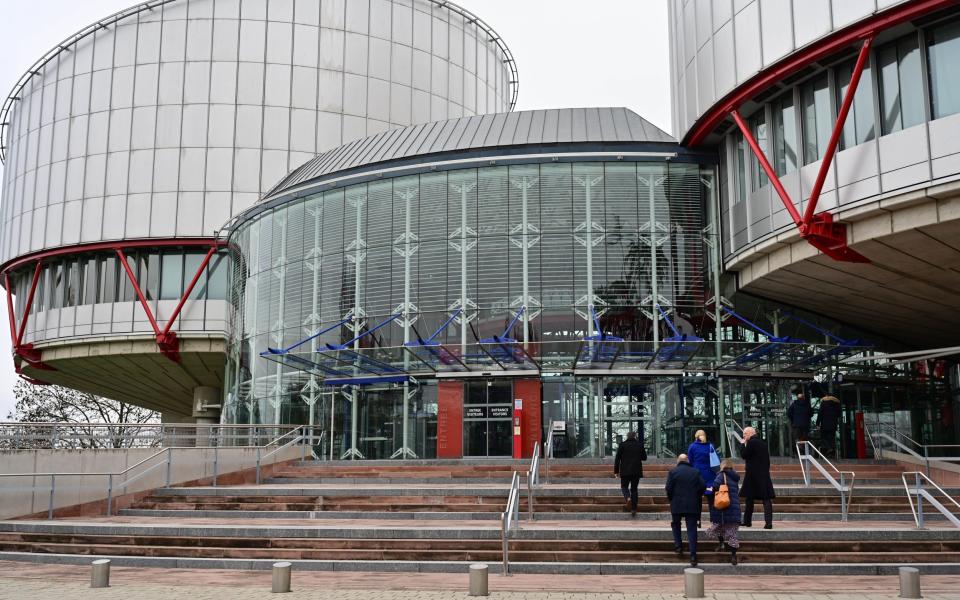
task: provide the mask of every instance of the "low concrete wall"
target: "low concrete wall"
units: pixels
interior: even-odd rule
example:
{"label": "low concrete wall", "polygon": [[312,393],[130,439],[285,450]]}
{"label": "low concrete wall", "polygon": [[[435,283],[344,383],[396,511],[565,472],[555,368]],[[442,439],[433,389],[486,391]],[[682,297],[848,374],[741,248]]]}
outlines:
{"label": "low concrete wall", "polygon": [[[937,461],[931,458],[930,469],[928,476],[939,485],[943,487],[955,487],[960,486],[960,464]],[[906,467],[908,470],[926,473],[926,465],[925,461],[908,454],[888,451],[885,450],[882,457],[894,460]]]}
{"label": "low concrete wall", "polygon": [[[171,457],[170,476],[171,485],[212,485],[215,456],[217,462],[218,484],[229,485],[255,481],[257,448],[226,447],[218,449],[210,448],[47,450],[23,450],[0,453],[0,474],[29,473],[33,476],[0,476],[0,520],[25,516],[46,516],[50,504],[51,477],[43,473],[71,473],[55,477],[53,504],[56,516],[68,516],[105,514],[109,474],[113,472],[113,509],[123,508],[157,488],[165,486],[167,475],[166,456]],[[299,446],[291,446],[269,457],[262,469],[262,476],[269,476],[276,464],[300,458]],[[154,457],[124,475],[115,475],[152,456]]]}

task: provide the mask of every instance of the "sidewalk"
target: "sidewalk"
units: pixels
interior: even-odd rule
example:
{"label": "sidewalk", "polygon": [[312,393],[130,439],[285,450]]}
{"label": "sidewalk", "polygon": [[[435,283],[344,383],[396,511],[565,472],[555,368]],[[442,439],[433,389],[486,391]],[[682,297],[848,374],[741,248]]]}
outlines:
{"label": "sidewalk", "polygon": [[[0,562],[0,600],[135,600],[246,600],[279,598],[269,592],[271,573],[264,571],[175,570],[115,567],[111,574],[111,589],[89,589],[89,567]],[[492,564],[490,578],[491,600],[682,600],[683,579],[680,573],[675,576],[576,576],[520,575],[500,577]],[[283,599],[312,598],[335,600],[443,600],[451,598],[467,598],[467,574],[422,574],[293,572],[293,593],[278,597]],[[707,597],[719,600],[892,600],[898,596],[897,577],[789,577],[707,576]],[[921,581],[925,598],[932,600],[960,600],[960,576],[923,576]]]}

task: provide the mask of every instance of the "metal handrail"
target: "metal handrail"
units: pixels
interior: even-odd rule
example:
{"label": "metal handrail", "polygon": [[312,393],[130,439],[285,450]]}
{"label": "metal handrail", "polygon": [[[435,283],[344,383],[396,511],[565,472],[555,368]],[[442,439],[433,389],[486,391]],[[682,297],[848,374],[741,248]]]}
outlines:
{"label": "metal handrail", "polygon": [[[902,478],[908,501],[918,529],[922,529],[924,525],[924,518],[922,501],[924,498],[956,527],[960,528],[960,519],[947,508],[923,487],[925,482],[930,484],[955,506],[960,510],[960,504],[924,473],[917,471],[903,473]],[[907,479],[908,474],[914,477],[914,489],[910,488]],[[912,496],[916,496],[916,506],[915,508]]]}
{"label": "metal handrail", "polygon": [[0,450],[37,449],[71,449],[91,447],[106,449],[152,447],[184,447],[202,442],[201,447],[220,446],[239,446],[254,447],[263,434],[281,430],[292,430],[300,426],[295,424],[252,425],[248,424],[134,423],[15,422],[0,422]]}
{"label": "metal handrail", "polygon": [[503,558],[503,576],[509,576],[509,542],[510,532],[515,529],[519,529],[519,493],[520,477],[518,472],[514,471],[508,495],[507,504],[505,510],[501,515],[501,535]]}
{"label": "metal handrail", "polygon": [[[930,449],[937,448],[949,448],[960,449],[960,445],[948,444],[922,444],[893,427],[885,427],[894,434],[884,433],[884,428],[881,424],[880,431],[872,432],[865,425],[865,431],[874,449],[875,456],[882,458],[884,446],[876,444],[874,440],[885,439],[904,452],[923,462],[927,475],[930,474],[931,461],[937,461],[947,463],[960,462],[960,456],[930,456]],[[922,451],[922,455],[901,440],[908,442]]]}
{"label": "metal handrail", "polygon": [[[290,432],[287,432],[273,440],[263,447],[257,447],[256,472],[256,483],[258,486],[261,482],[261,466],[263,460],[293,445],[306,439],[303,430],[305,426],[300,426]],[[262,455],[262,451],[278,443],[285,437],[294,432],[299,432],[297,437],[273,449],[265,455]],[[306,444],[301,443],[301,462],[305,457]]]}
{"label": "metal handrail", "polygon": [[[807,463],[812,464],[835,489],[840,492],[841,502],[841,520],[845,522],[848,520],[850,503],[852,496],[856,474],[852,471],[841,471],[809,441],[801,441],[796,444],[797,450],[805,485],[811,486],[811,473]],[[839,480],[829,473],[815,456],[810,453],[811,448],[837,475]]]}
{"label": "metal handrail", "polygon": [[527,487],[528,509],[528,515],[531,520],[534,518],[535,488],[539,483],[540,449],[540,443],[536,441],[533,451],[533,456],[531,460],[531,467],[527,474]]}
{"label": "metal handrail", "polygon": [[[186,446],[184,447],[168,447],[147,457],[120,471],[112,472],[41,472],[19,473],[0,473],[0,478],[9,477],[50,477],[50,486],[48,506],[48,519],[53,519],[56,484],[56,477],[84,476],[89,477],[107,477],[107,516],[112,516],[112,503],[115,477],[124,476],[146,463],[160,456],[166,455],[164,460],[151,466],[132,477],[125,478],[123,482],[115,487],[124,489],[130,484],[158,468],[166,465],[165,487],[169,487],[171,483],[171,475],[173,461],[172,450],[214,450],[214,463],[213,486],[217,485],[218,456],[219,446]],[[293,440],[261,457],[262,450],[273,445],[292,432],[287,432],[265,445],[257,447],[258,460],[257,465],[257,483],[260,478],[260,461],[286,448],[295,443],[304,439],[302,434]]]}
{"label": "metal handrail", "polygon": [[[735,455],[733,448],[734,446],[733,441],[735,440],[742,446],[745,442],[743,435],[743,428],[735,419],[729,418],[723,421],[729,447],[728,455],[733,458]],[[735,427],[730,427],[731,424]]]}
{"label": "metal handrail", "polygon": [[554,436],[553,428],[551,423],[547,436],[547,439],[545,444],[543,453],[544,463],[544,482],[548,481],[549,473],[549,465],[553,458]]}

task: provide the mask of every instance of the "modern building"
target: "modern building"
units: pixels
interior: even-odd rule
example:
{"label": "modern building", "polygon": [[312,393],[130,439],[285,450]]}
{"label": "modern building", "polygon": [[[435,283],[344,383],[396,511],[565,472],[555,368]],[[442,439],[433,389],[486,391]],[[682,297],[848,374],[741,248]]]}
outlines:
{"label": "modern building", "polygon": [[12,344],[18,371],[31,381],[56,383],[161,410],[166,420],[218,419],[225,360],[227,258],[215,233],[231,217],[245,210],[289,171],[322,152],[354,139],[414,123],[507,110],[515,104],[518,84],[515,64],[505,43],[482,19],[446,0],[150,0],[89,25],[42,56],[16,84],[0,111],[0,155],[4,162],[0,263],[11,309]]}
{"label": "modern building", "polygon": [[[3,268],[16,301],[13,348],[25,376],[163,408],[166,419],[198,418],[248,424],[310,423],[317,458],[443,458],[526,455],[552,434],[556,456],[607,457],[633,428],[655,456],[679,454],[699,428],[723,445],[731,427],[755,424],[778,455],[794,453],[784,411],[798,389],[814,401],[835,394],[843,406],[841,453],[862,455],[867,428],[891,425],[926,443],[960,438],[957,293],[960,287],[960,148],[955,141],[960,103],[948,66],[960,51],[960,4],[954,0],[773,2],[729,0],[669,2],[675,139],[624,107],[515,111],[517,72],[506,45],[482,20],[446,2],[353,0],[343,2],[178,0],[143,4],[80,33],[30,69],[1,114],[8,157],[4,183]],[[85,77],[108,77],[109,86],[90,84],[87,101],[73,102]]]}

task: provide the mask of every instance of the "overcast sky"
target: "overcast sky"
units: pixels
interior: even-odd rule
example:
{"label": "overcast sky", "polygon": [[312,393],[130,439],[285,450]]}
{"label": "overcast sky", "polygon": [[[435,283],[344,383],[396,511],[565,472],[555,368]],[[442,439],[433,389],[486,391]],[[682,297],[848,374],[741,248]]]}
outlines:
{"label": "overcast sky", "polygon": [[[670,133],[670,92],[668,74],[667,0],[593,0],[586,3],[581,0],[457,0],[458,4],[477,14],[499,32],[515,55],[520,75],[518,109],[594,106],[626,106]],[[16,81],[44,52],[86,25],[134,4],[134,0],[34,0],[30,2],[3,0],[3,17],[0,21],[0,94],[5,97]],[[0,421],[13,406],[12,390],[16,380],[11,358],[5,301],[0,305]]]}

